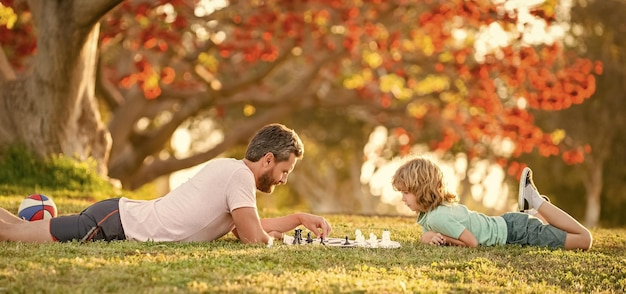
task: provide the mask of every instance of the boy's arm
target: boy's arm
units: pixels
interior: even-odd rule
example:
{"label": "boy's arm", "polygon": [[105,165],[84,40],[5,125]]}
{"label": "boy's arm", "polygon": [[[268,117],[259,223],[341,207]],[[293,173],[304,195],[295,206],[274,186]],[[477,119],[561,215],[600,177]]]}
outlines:
{"label": "boy's arm", "polygon": [[455,246],[472,247],[476,247],[478,246],[478,242],[474,235],[468,230],[466,228],[461,234],[458,239],[453,238],[443,235],[444,238],[446,243],[447,244]]}
{"label": "boy's arm", "polygon": [[433,231],[428,231],[423,234],[421,239],[422,243],[434,245],[448,245],[468,247],[478,247],[478,242],[474,235],[468,230],[464,229],[458,239],[453,238]]}

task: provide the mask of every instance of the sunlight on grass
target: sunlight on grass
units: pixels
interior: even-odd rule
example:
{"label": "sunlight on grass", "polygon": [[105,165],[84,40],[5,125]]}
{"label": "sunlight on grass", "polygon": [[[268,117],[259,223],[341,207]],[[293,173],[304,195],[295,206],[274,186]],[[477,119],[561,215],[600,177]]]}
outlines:
{"label": "sunlight on grass", "polygon": [[[532,247],[506,246],[474,248],[438,247],[422,245],[414,241],[418,228],[412,223],[392,231],[403,247],[396,249],[336,248],[321,246],[293,246],[278,244],[272,248],[244,245],[231,236],[209,243],[114,242],[36,244],[0,242],[0,290],[7,292],[146,292],[167,293],[246,292],[250,293],[301,292],[334,293],[342,292],[381,293],[442,292],[511,292],[521,293],[542,292],[560,293],[583,292],[623,292],[626,288],[626,257],[624,253],[626,236],[624,229],[594,229],[597,245],[589,252],[553,250]],[[345,216],[334,215],[335,223],[347,223],[364,228],[374,225],[370,217]],[[375,217],[376,227],[392,227],[406,219]],[[351,228],[338,226],[340,231],[351,232]]]}
{"label": "sunlight on grass", "polygon": [[[401,243],[400,249],[341,248],[321,246],[291,246],[280,243],[269,249],[261,245],[243,245],[231,234],[211,243],[110,242],[33,244],[14,242],[0,242],[0,292],[15,293],[45,292],[50,293],[84,292],[95,293],[109,292],[118,293],[205,293],[224,292],[247,293],[301,293],[305,292],[328,293],[404,293],[425,292],[438,293],[461,292],[534,293],[538,292],[561,293],[583,292],[624,293],[626,286],[626,229],[593,229],[594,247],[590,252],[553,250],[532,247],[508,246],[465,248],[428,246],[418,243],[421,232],[413,217],[375,217],[347,215],[326,215],[333,225],[332,237],[354,236],[355,229],[359,229],[365,234],[372,232],[379,236],[384,228],[391,231],[392,239]],[[67,213],[79,212],[91,203],[85,199],[55,198],[60,211]],[[0,206],[16,211],[22,196],[0,197]],[[261,211],[262,216],[274,216],[281,213],[270,211]]]}

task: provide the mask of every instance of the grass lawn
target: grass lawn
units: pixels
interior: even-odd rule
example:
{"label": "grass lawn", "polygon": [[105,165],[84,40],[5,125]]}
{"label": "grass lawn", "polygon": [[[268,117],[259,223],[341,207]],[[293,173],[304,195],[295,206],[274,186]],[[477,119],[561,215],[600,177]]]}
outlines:
{"label": "grass lawn", "polygon": [[[307,292],[330,293],[391,293],[414,292],[441,293],[459,292],[492,293],[624,293],[626,289],[626,229],[593,229],[594,247],[589,252],[553,250],[531,247],[508,246],[469,248],[427,246],[418,243],[421,232],[414,218],[398,217],[370,217],[328,214],[327,218],[333,225],[333,237],[354,236],[354,230],[359,229],[367,236],[371,231],[380,237],[383,229],[390,229],[392,239],[401,243],[400,249],[336,248],[318,246],[291,246],[280,244],[270,248],[240,244],[231,234],[211,243],[178,243],[97,242],[84,244],[74,243],[40,245],[23,243],[0,242],[0,293],[168,293],[225,292],[248,293],[292,293]],[[88,201],[54,199],[61,212],[77,212],[88,205]],[[0,206],[15,212],[22,197],[1,196]],[[271,212],[260,211],[261,216],[274,216]]]}

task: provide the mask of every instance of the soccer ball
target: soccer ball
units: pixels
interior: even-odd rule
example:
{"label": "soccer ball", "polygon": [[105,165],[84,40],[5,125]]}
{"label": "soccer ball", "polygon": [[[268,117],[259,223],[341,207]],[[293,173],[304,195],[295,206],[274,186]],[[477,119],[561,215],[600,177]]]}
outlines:
{"label": "soccer ball", "polygon": [[18,211],[18,217],[25,220],[30,221],[34,221],[53,218],[57,216],[57,208],[55,204],[52,199],[42,194],[32,194],[23,200],[20,205]]}

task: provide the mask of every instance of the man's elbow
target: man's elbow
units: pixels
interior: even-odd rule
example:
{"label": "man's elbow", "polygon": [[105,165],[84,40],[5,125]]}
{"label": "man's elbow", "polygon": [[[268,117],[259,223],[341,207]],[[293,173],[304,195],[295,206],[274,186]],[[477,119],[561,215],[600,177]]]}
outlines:
{"label": "man's elbow", "polygon": [[269,241],[270,236],[258,236],[254,237],[249,237],[251,238],[241,237],[239,238],[242,243],[247,244],[267,244]]}

